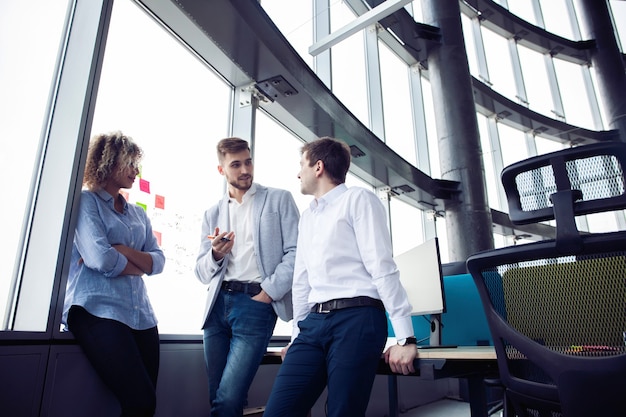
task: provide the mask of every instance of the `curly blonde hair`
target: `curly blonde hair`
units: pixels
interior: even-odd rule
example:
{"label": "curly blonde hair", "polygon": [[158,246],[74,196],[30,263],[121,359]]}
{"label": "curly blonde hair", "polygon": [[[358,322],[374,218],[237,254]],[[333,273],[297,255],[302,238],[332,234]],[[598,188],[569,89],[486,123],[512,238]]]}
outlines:
{"label": "curly blonde hair", "polygon": [[131,165],[138,166],[139,162],[143,156],[143,150],[135,143],[131,137],[124,135],[120,130],[112,133],[95,135],[91,140],[89,146],[86,165],[82,184],[92,191],[101,187],[115,174],[115,170],[121,170]]}

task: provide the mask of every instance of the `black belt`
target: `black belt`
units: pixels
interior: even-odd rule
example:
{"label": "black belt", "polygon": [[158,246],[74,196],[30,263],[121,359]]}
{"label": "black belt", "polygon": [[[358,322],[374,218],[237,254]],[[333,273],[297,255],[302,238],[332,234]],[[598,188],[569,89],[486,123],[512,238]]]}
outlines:
{"label": "black belt", "polygon": [[318,313],[328,313],[332,311],[353,307],[368,306],[372,306],[384,310],[384,306],[381,300],[380,300],[365,296],[360,296],[352,298],[345,298],[335,299],[322,303],[317,303],[312,307],[311,312]]}
{"label": "black belt", "polygon": [[262,288],[260,284],[256,282],[229,281],[223,281],[221,285],[222,289],[232,292],[240,292],[254,296],[260,293]]}

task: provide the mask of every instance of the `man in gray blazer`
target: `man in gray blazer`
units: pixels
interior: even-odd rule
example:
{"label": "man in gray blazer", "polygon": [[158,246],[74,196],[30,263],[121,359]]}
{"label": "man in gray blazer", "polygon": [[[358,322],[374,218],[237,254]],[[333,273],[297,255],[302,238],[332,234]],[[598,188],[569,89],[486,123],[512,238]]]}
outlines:
{"label": "man in gray blazer", "polygon": [[293,318],[291,294],[298,228],[299,212],[292,196],[288,191],[262,186],[253,182],[253,164],[248,143],[240,138],[221,139],[217,146],[219,162],[218,171],[227,180],[227,192],[223,199],[206,211],[203,220],[200,251],[196,261],[195,274],[202,283],[209,285],[206,307],[202,325],[205,360],[208,377],[212,417],[240,417],[246,404],[248,390],[265,353],[278,317],[287,322]]}

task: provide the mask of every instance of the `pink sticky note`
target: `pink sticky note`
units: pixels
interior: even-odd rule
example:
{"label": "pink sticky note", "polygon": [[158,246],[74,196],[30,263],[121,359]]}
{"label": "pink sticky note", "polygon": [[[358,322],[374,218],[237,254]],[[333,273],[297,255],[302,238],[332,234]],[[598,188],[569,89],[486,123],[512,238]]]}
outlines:
{"label": "pink sticky note", "polygon": [[165,197],[157,194],[156,196],[155,194],[155,207],[157,208],[164,209],[165,199]]}
{"label": "pink sticky note", "polygon": [[140,188],[140,190],[147,193],[150,193],[150,185],[149,181],[143,180],[145,179],[140,179],[140,184],[139,182]]}
{"label": "pink sticky note", "polygon": [[161,245],[162,240],[162,236],[161,232],[155,231],[153,229],[153,233],[157,241],[157,243],[160,247]]}

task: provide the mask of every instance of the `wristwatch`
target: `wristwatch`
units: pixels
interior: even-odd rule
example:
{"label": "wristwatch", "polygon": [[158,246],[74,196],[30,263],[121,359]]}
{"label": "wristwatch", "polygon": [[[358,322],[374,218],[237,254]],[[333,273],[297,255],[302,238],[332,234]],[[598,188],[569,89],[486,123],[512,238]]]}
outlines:
{"label": "wristwatch", "polygon": [[409,338],[402,339],[398,339],[397,341],[398,345],[403,346],[411,344],[413,345],[417,345],[417,339],[414,337],[407,337]]}

